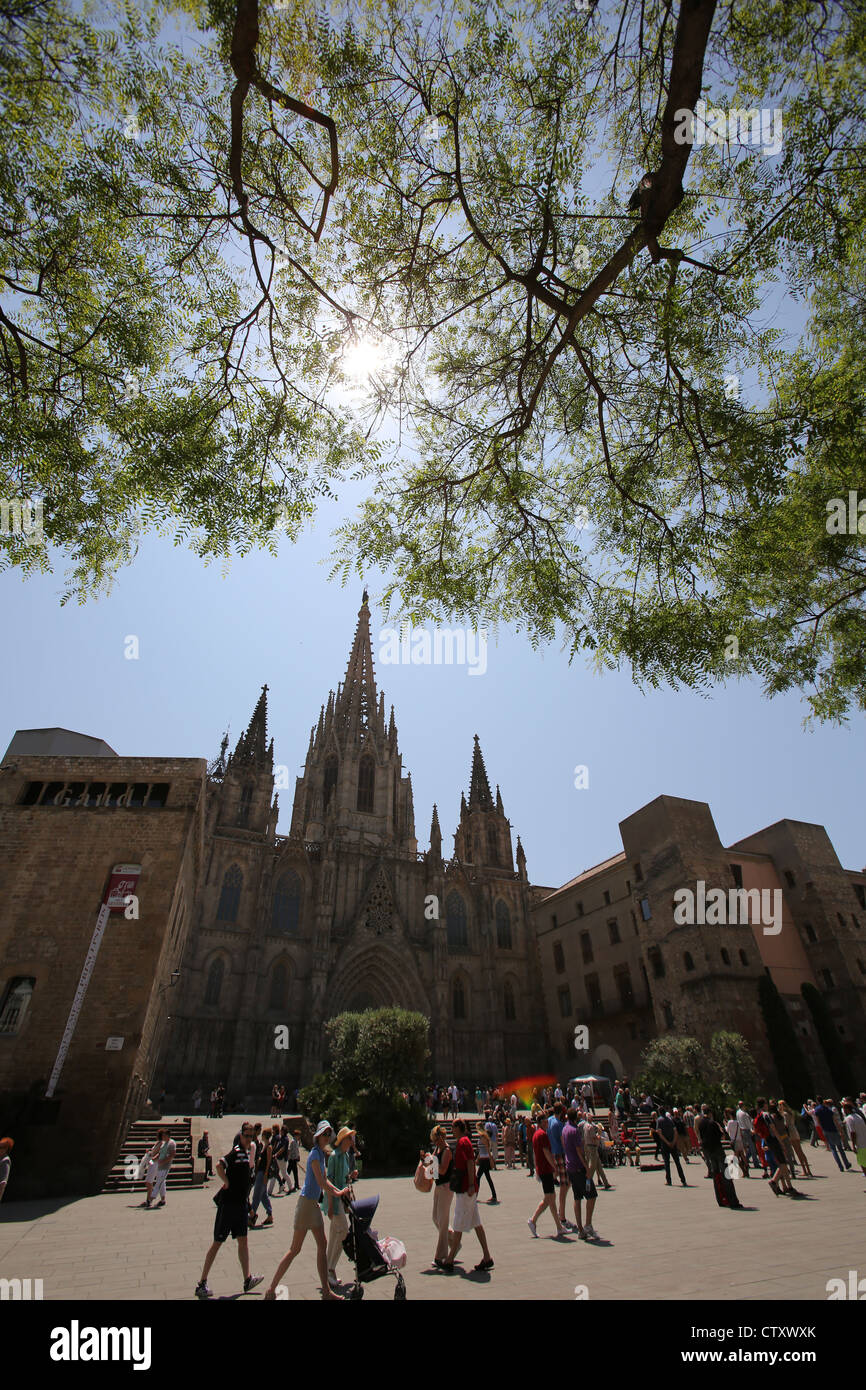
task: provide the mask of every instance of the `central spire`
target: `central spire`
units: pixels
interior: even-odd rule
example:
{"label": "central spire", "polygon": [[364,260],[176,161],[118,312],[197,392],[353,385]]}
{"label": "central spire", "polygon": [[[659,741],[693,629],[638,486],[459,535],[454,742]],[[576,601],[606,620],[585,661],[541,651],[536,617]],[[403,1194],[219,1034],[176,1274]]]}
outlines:
{"label": "central spire", "polygon": [[470,807],[479,806],[486,809],[492,806],[492,798],[489,783],[477,733],[474,737],[474,745],[471,775],[469,801]]}
{"label": "central spire", "polygon": [[334,713],[338,728],[367,728],[374,724],[377,718],[377,698],[373,663],[368,596],[365,588],[344,682],[338,692]]}

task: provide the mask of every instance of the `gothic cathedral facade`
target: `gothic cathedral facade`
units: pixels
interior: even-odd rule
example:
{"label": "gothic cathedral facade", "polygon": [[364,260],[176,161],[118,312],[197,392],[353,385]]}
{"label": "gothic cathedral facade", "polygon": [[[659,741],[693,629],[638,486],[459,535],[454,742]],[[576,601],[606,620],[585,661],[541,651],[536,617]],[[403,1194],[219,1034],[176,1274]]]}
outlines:
{"label": "gothic cathedral facade", "polygon": [[418,1010],[430,1019],[430,1077],[442,1082],[497,1084],[546,1069],[550,1057],[525,856],[518,836],[514,860],[511,831],[498,786],[493,797],[477,735],[472,755],[468,801],[463,794],[453,856],[444,859],[437,809],[433,806],[428,850],[418,852],[411,775],[404,774],[393,708],[386,722],[384,694],[376,692],[368,601],[364,594],[345,679],[321,709],[296,786],[289,835],[278,835],[272,739],[267,742],[267,686],[263,689],[248,727],[227,759],[227,741],[208,775],[204,867],[161,1071],[169,1094],[178,1097],[224,1080],[230,1098],[249,1101],[267,1096],[274,1081],[300,1087],[327,1067],[326,1022],[341,1012],[390,1005]]}

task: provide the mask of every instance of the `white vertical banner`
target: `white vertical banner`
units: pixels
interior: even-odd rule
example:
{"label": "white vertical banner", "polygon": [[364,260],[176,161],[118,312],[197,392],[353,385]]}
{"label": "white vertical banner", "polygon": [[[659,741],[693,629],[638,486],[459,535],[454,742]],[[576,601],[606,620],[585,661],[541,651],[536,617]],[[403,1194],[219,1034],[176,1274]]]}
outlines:
{"label": "white vertical banner", "polygon": [[141,865],[114,865],[87,952],[78,984],[45,1095],[50,1099],[53,1095],[68,1053],[108,920],[112,911],[122,910],[128,894],[135,892],[141,871]]}
{"label": "white vertical banner", "polygon": [[93,970],[110,912],[108,904],[104,902],[101,906],[60,1045],[46,1091],[46,1098],[52,1097],[66,1058]]}

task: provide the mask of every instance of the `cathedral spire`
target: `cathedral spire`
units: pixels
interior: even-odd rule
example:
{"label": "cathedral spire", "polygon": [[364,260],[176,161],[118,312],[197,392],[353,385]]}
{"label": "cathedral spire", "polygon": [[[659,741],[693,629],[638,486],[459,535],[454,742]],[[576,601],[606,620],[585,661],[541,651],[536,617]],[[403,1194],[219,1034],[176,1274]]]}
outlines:
{"label": "cathedral spire", "polygon": [[433,860],[437,861],[441,860],[441,851],[442,839],[438,816],[437,806],[434,802],[430,830],[430,855]]}
{"label": "cathedral spire", "polygon": [[484,809],[492,808],[492,798],[484,761],[477,733],[474,737],[474,744],[469,801],[470,806],[478,806]]}
{"label": "cathedral spire", "polygon": [[362,606],[358,613],[358,621],[344,682],[338,693],[335,707],[339,727],[368,728],[375,720],[377,705],[377,696],[373,666],[370,613],[367,601],[367,591],[364,590]]}
{"label": "cathedral spire", "polygon": [[267,696],[268,686],[264,684],[250,722],[245,732],[241,735],[234,753],[234,759],[249,759],[264,763],[267,756],[266,742],[267,730]]}

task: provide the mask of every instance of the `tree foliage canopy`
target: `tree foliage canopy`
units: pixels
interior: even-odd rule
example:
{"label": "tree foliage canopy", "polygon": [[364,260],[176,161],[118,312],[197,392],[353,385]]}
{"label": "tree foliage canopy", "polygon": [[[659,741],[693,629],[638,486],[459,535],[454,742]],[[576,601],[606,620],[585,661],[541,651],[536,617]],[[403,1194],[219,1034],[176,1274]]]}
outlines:
{"label": "tree foliage canopy", "polygon": [[363,1090],[385,1096],[396,1090],[412,1090],[423,1082],[429,1057],[428,1038],[429,1023],[425,1015],[398,1008],[384,1008],[360,1013],[344,1013],[330,1020],[326,1026],[331,1058],[330,1071],[336,1086],[343,1095],[352,1096]]}
{"label": "tree foliage canopy", "polygon": [[[162,525],[206,554],[228,554],[296,531],[343,478],[367,477],[368,500],[339,535],[339,572],[383,570],[386,601],[412,617],[506,620],[609,665],[629,662],[638,680],[692,685],[757,672],[769,693],[804,688],[817,716],[841,719],[852,703],[866,708],[865,527],[828,532],[827,504],[862,484],[866,355],[863,145],[866,128],[866,14],[856,0],[604,0],[585,9],[557,0],[455,0],[445,12],[415,0],[362,0],[328,17],[291,0],[212,0],[93,11],[62,0],[0,0],[3,116],[0,347],[6,495],[46,495],[46,540],[73,553],[70,592],[88,592],[131,556],[141,527]],[[366,414],[351,406],[341,383],[352,342],[383,351]],[[5,536],[6,560],[29,567],[50,562],[45,547]],[[677,138],[702,99],[709,111],[702,144]]]}

